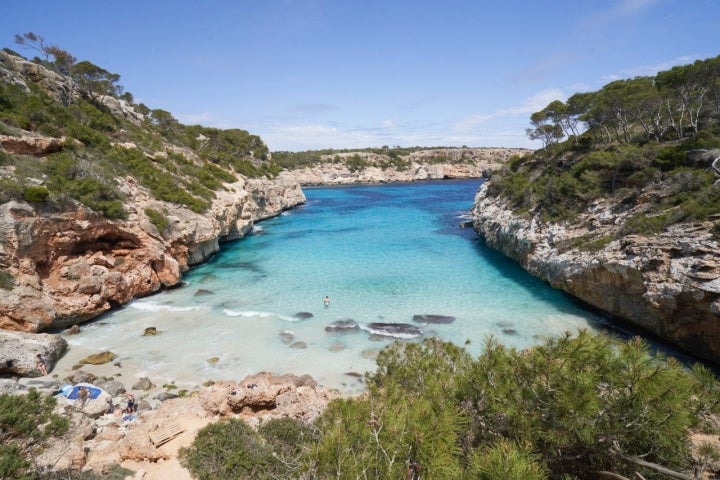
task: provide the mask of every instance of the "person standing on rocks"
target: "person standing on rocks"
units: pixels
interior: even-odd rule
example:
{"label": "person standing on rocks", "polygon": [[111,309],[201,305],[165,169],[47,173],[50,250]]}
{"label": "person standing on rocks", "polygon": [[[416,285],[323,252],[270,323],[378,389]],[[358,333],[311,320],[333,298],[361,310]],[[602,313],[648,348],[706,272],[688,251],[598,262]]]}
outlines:
{"label": "person standing on rocks", "polygon": [[137,409],[137,406],[135,402],[135,398],[133,394],[130,392],[125,392],[124,396],[125,395],[127,399],[127,405],[125,411],[125,413],[130,414],[134,413]]}
{"label": "person standing on rocks", "polygon": [[47,364],[45,360],[42,356],[41,354],[37,354],[36,359],[36,369],[43,375],[41,376],[45,376],[48,374],[47,369]]}
{"label": "person standing on rocks", "polygon": [[83,386],[81,386],[78,390],[78,397],[79,409],[82,410],[86,404],[88,400],[89,392],[87,388]]}

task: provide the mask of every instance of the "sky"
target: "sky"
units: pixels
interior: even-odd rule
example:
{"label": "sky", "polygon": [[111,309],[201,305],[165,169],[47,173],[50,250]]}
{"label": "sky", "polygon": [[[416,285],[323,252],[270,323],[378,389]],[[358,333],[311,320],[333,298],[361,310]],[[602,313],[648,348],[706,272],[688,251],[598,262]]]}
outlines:
{"label": "sky", "polygon": [[140,104],[168,111],[182,123],[227,129],[239,128],[260,136],[272,152],[397,146],[542,147],[526,137],[530,115],[556,100],[566,100],[571,94],[597,90],[611,81],[645,75],[720,55],[720,0],[209,0],[63,0],[1,0],[0,44],[32,59],[37,53],[14,43],[15,34],[33,32],[75,56],[121,76],[119,82]]}

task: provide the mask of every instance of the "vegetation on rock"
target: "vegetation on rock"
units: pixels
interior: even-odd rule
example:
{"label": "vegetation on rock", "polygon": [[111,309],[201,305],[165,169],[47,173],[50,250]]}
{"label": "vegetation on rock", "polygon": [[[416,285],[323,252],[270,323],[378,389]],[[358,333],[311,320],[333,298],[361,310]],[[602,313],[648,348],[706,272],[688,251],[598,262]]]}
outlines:
{"label": "vegetation on rock", "polygon": [[[0,82],[0,135],[65,138],[61,151],[50,151],[41,155],[26,153],[0,153],[0,167],[5,171],[0,183],[0,203],[22,198],[32,202],[49,202],[49,206],[62,210],[69,202],[77,201],[111,219],[124,218],[123,203],[126,195],[118,188],[116,178],[132,176],[158,199],[187,206],[195,212],[204,212],[224,183],[237,181],[239,175],[248,177],[275,176],[281,168],[271,162],[268,148],[258,137],[240,129],[223,130],[195,125],[183,125],[168,112],[133,103],[133,97],[119,85],[120,76],[86,61],[79,62],[70,54],[33,33],[16,36],[16,43],[41,53],[32,61],[56,74],[55,83],[64,85],[60,94],[42,83],[25,78],[17,82]],[[118,103],[126,114],[120,115],[110,107],[112,102]],[[0,54],[19,56],[16,52],[6,49]]]}
{"label": "vegetation on rock", "polygon": [[490,194],[506,197],[518,212],[539,216],[548,221],[571,220],[604,198],[619,213],[641,205],[645,206],[625,223],[620,235],[656,233],[675,223],[717,219],[720,212],[720,164],[701,155],[720,147],[720,56],[658,73],[655,77],[640,77],[612,82],[596,92],[577,93],[565,102],[555,101],[531,116],[532,129],[528,129],[529,138],[541,139],[545,146],[531,155],[513,160],[504,171],[496,174],[488,186]]}

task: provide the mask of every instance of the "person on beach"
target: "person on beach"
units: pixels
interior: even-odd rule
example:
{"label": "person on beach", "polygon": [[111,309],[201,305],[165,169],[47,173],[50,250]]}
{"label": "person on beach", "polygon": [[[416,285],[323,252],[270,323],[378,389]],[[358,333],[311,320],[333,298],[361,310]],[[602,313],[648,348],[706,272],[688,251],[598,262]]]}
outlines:
{"label": "person on beach", "polygon": [[47,364],[45,360],[42,356],[41,354],[37,354],[36,361],[36,369],[44,376],[48,375],[47,368]]}
{"label": "person on beach", "polygon": [[135,398],[133,394],[130,392],[125,392],[125,394],[124,394],[127,398],[127,405],[125,411],[127,414],[131,414],[135,412],[137,407],[135,402]]}
{"label": "person on beach", "polygon": [[326,308],[330,306],[330,297],[326,295],[323,302]]}

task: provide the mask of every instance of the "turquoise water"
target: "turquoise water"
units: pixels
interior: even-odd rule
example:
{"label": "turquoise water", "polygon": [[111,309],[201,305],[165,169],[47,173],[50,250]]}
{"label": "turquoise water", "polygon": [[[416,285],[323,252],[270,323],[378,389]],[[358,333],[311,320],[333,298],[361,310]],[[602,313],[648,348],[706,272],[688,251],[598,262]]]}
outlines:
{"label": "turquoise water", "polygon": [[[600,325],[601,319],[566,296],[525,273],[520,267],[484,246],[472,228],[462,228],[481,181],[474,180],[305,189],[308,203],[258,225],[251,236],[228,244],[211,261],[185,274],[186,286],[134,302],[85,326],[79,336],[68,337],[72,351],[110,350],[158,384],[169,381],[192,386],[208,380],[239,379],[259,371],[312,375],[319,383],[351,394],[362,390],[362,384],[352,374],[374,369],[373,355],[396,338],[411,340],[432,335],[464,345],[475,355],[489,334],[508,345],[523,347],[537,343],[547,336]],[[439,315],[455,318],[451,323],[425,324],[413,321],[413,315]],[[406,324],[392,336],[377,336],[383,328],[375,323]],[[329,332],[325,329],[339,321],[358,327],[342,332]],[[155,337],[142,337],[143,329],[152,325],[161,332]],[[326,294],[332,300],[328,308],[322,304]]]}

